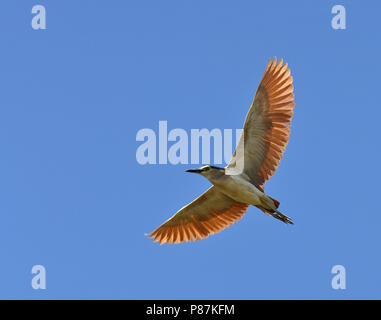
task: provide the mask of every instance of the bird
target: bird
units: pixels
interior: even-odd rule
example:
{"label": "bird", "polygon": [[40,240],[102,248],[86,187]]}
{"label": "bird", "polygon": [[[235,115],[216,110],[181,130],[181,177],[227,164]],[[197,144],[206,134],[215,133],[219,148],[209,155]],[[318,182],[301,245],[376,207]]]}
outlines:
{"label": "bird", "polygon": [[280,202],[265,193],[264,185],[275,172],[279,164],[289,140],[291,121],[295,104],[294,99],[293,77],[287,63],[283,63],[283,58],[278,61],[275,57],[268,61],[265,71],[255,94],[253,102],[247,114],[239,141],[230,161],[225,168],[205,164],[202,168],[185,170],[188,172],[198,174],[209,180],[212,186],[200,196],[180,210],[148,236],[155,242],[164,243],[177,243],[200,240],[219,232],[241,219],[250,205],[255,206],[263,212],[287,224],[293,224],[292,219],[278,211]]}

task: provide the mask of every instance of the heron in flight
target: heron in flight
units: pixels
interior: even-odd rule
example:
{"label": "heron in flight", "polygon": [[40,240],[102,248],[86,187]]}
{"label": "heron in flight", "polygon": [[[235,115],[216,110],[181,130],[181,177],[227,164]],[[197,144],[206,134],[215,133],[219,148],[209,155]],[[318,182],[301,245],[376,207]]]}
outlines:
{"label": "heron in flight", "polygon": [[291,121],[294,106],[293,81],[288,65],[281,60],[277,62],[276,58],[269,60],[264,74],[256,92],[253,103],[246,117],[242,134],[229,164],[224,168],[208,165],[202,167],[198,169],[191,169],[186,171],[201,175],[208,179],[213,185],[205,192],[191,203],[181,209],[172,217],[151,233],[150,237],[161,243],[177,243],[204,239],[210,235],[221,231],[242,218],[250,205],[255,206],[265,213],[287,224],[294,224],[290,218],[278,211],[280,202],[265,194],[264,184],[274,173],[279,164],[289,139]]}

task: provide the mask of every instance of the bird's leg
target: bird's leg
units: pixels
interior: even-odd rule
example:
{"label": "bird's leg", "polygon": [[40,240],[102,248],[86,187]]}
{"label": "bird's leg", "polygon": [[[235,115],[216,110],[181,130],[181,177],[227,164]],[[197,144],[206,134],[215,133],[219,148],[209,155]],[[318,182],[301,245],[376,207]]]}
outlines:
{"label": "bird's leg", "polygon": [[282,214],[274,214],[273,217],[287,224],[293,224],[292,220],[288,217]]}
{"label": "bird's leg", "polygon": [[[269,214],[275,218],[287,224],[293,224],[291,218],[283,214],[277,210],[273,199],[269,197],[265,196],[261,198],[262,204],[258,206],[261,210],[267,214]],[[266,209],[263,208],[268,208]]]}
{"label": "bird's leg", "polygon": [[272,213],[270,213],[273,217],[287,224],[293,224],[293,223],[290,217],[287,216],[283,214],[277,210],[275,210],[276,214]]}

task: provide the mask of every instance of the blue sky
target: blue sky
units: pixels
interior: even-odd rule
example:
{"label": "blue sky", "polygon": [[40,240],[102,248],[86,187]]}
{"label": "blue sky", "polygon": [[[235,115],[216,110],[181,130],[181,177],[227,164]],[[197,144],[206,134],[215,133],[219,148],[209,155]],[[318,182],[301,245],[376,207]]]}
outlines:
{"label": "blue sky", "polygon": [[[32,299],[379,299],[381,282],[379,184],[379,132],[381,111],[378,97],[381,71],[379,31],[381,27],[379,2],[329,1],[258,2],[254,1],[58,1],[4,0],[1,7],[0,118],[0,210],[1,298]],[[136,160],[136,133],[143,128],[157,129],[159,120],[168,120],[168,129],[181,128],[189,132],[192,128],[241,128],[268,59],[274,55],[289,62],[294,79],[296,105],[290,142],[277,173],[266,185],[266,192],[281,202],[281,211],[293,218],[295,226],[287,226],[251,207],[243,219],[226,230],[200,242],[159,246],[144,236],[209,187],[208,180],[183,172],[194,165],[139,165]],[[31,8],[37,4],[45,5],[47,14],[47,30],[33,30]],[[333,30],[331,9],[337,3],[346,7],[346,30]],[[333,290],[331,269],[335,264],[346,267],[346,290]],[[34,290],[31,285],[33,265],[43,265],[46,269],[46,290]]]}

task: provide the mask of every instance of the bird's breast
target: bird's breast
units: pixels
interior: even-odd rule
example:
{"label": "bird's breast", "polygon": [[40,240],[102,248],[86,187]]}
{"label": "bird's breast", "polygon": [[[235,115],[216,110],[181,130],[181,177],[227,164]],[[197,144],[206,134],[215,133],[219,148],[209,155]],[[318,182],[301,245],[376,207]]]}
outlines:
{"label": "bird's breast", "polygon": [[261,203],[260,198],[263,193],[259,190],[252,184],[239,176],[240,175],[232,176],[227,175],[217,181],[212,181],[213,184],[222,192],[231,198],[239,202],[253,205],[257,205]]}

